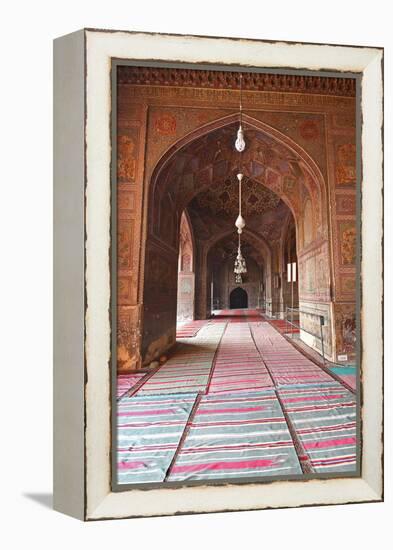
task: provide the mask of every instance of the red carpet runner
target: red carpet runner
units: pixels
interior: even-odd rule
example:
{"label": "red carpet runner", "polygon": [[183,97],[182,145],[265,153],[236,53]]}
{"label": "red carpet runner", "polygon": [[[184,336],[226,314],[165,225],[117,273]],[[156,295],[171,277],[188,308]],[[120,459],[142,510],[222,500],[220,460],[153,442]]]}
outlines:
{"label": "red carpet runner", "polygon": [[310,383],[332,381],[332,377],[323,371],[320,367],[304,356],[298,351],[272,327],[267,323],[252,325],[252,331],[256,345],[263,358],[271,374],[276,385]]}
{"label": "red carpet runner", "polygon": [[200,329],[205,325],[210,322],[207,320],[202,320],[198,321],[190,321],[185,323],[178,326],[176,332],[176,339],[183,338],[188,338],[196,336]]}
{"label": "red carpet runner", "polygon": [[256,348],[252,338],[248,323],[238,325],[232,324],[228,325],[224,334],[217,352],[213,373],[209,388],[209,393],[229,393],[241,391],[254,391],[260,389],[273,388],[273,382]]}

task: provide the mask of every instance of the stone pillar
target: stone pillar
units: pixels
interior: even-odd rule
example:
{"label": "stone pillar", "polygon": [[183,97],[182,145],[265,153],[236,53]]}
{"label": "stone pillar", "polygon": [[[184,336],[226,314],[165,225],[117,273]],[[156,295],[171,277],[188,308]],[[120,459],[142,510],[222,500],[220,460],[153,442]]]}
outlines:
{"label": "stone pillar", "polygon": [[207,257],[206,248],[200,242],[196,247],[195,279],[195,318],[199,320],[207,318],[207,309],[208,291],[210,294],[210,285],[208,289],[207,270]]}
{"label": "stone pillar", "polygon": [[139,283],[141,232],[140,228],[142,221],[142,205],[144,170],[144,160],[147,106],[142,104],[132,104],[128,102],[126,95],[120,91],[118,104],[117,179],[117,243],[118,269],[117,302],[118,323],[117,339],[118,343],[117,362],[119,372],[126,372],[141,367],[140,347],[141,327],[141,295]]}

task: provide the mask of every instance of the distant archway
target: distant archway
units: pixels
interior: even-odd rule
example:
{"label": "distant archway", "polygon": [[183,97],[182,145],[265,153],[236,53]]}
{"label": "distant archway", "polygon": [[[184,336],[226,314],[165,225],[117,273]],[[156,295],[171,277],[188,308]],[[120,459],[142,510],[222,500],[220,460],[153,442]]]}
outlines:
{"label": "distant archway", "polygon": [[231,291],[230,296],[229,303],[230,301],[230,309],[243,309],[248,307],[248,295],[246,291],[240,287],[238,287]]}
{"label": "distant archway", "polygon": [[[213,283],[212,309],[228,309],[230,305],[230,293],[239,285],[235,283],[235,277],[233,271],[234,260],[237,253],[237,238],[232,230],[216,235],[206,243],[201,253],[202,261],[197,265],[196,278],[197,289],[196,310],[198,317],[202,319],[210,315],[210,310],[203,310],[207,303],[209,307],[208,296],[204,294],[204,289],[208,291]],[[246,260],[248,272],[243,278],[241,286],[248,294],[248,308],[258,308],[263,306],[266,295],[271,299],[271,250],[263,237],[246,228],[242,235],[242,245]]]}

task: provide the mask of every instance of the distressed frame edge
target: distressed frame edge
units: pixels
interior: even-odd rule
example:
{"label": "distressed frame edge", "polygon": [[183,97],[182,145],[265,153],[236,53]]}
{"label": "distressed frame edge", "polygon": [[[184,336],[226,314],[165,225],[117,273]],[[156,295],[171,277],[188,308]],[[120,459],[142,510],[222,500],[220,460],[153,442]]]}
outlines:
{"label": "distressed frame edge", "polygon": [[85,32],[81,30],[53,40],[53,192],[53,212],[54,222],[53,235],[54,275],[53,298],[53,466],[53,506],[55,510],[82,520],[86,518],[85,494],[85,436],[84,391],[85,377],[84,368],[85,264],[84,232],[85,154]]}
{"label": "distressed frame edge", "polygon": [[[155,515],[164,515],[180,513],[199,513],[206,512],[223,511],[228,508],[221,507],[217,509],[207,509],[205,502],[203,505],[203,509],[185,510],[179,510],[177,509],[166,512],[160,514],[156,513],[152,510],[146,513],[141,512],[133,514],[131,509],[129,513],[124,515],[122,512],[112,513],[110,511],[114,503],[111,502],[114,495],[122,495],[119,493],[111,493],[108,489],[103,498],[98,498],[94,505],[94,487],[89,486],[89,481],[88,479],[87,491],[92,490],[93,501],[88,501],[89,505],[86,514],[86,519],[102,519],[110,517],[141,517]],[[383,55],[380,49],[374,49],[366,47],[367,51],[373,54],[368,56],[368,63],[363,67],[363,93],[362,106],[364,106],[364,102],[367,102],[367,94],[372,98],[373,94],[377,92],[377,97],[382,100],[382,77],[381,66]],[[357,483],[359,488],[361,487],[365,491],[362,495],[362,497],[351,497],[356,499],[352,502],[364,502],[364,496],[366,495],[367,501],[380,501],[383,497],[382,462],[381,467],[376,469],[378,470],[373,477],[370,475],[370,471],[366,469],[364,477],[351,481],[350,485]],[[379,116],[377,117],[380,122],[380,126],[376,127],[375,123],[373,129],[373,120],[363,121],[362,141],[364,146],[364,138],[369,133],[374,131],[374,135],[379,132],[379,141],[377,135],[376,137],[377,141],[381,146],[379,150],[382,156],[382,141],[381,137],[382,123],[382,109],[379,109],[379,103],[377,109]],[[258,509],[276,507],[295,506],[297,504],[276,504],[270,505],[266,503],[258,506],[256,508],[251,505],[246,505],[246,508],[231,508],[231,510],[250,509]],[[319,502],[314,499],[312,503],[303,502],[296,506],[324,504],[339,504],[341,500],[336,498],[331,502],[327,502],[325,496],[324,496],[322,501]],[[377,178],[379,181],[379,188],[382,192],[382,176],[381,163],[378,164],[378,159],[374,159],[374,169],[376,170]],[[379,369],[380,375],[380,386],[377,385],[374,389],[382,405],[382,396],[381,392],[382,386],[382,369]],[[153,494],[160,490],[160,493],[168,493],[168,491],[179,493],[177,491],[195,491],[195,489],[171,489],[165,490],[161,489],[157,490],[152,490]],[[376,78],[377,84],[380,88],[378,96],[378,90],[372,89],[371,74],[373,68],[374,72],[374,78]],[[378,216],[378,220],[382,218],[382,203],[375,202],[376,212]],[[382,457],[382,442],[381,440],[380,445],[376,444],[377,450],[374,454],[378,457]],[[380,314],[374,323],[373,329],[380,329],[381,311],[379,311]],[[379,346],[380,364],[382,364],[382,338],[380,338],[378,342]],[[377,290],[378,294],[382,301],[383,296],[382,289],[382,284],[380,280]],[[382,257],[380,257],[378,261],[377,274],[381,272],[381,263]],[[139,492],[134,490],[135,491],[128,491],[122,494],[125,495],[131,493],[135,495]],[[288,485],[294,482],[275,482],[281,485]],[[253,485],[245,485],[245,490],[250,491]],[[380,409],[377,421],[382,419],[382,412]],[[311,484],[320,483],[320,481],[306,482],[310,487]],[[375,238],[370,237],[373,245],[375,249],[379,247],[375,247]],[[370,183],[368,186],[368,191],[372,190],[375,194],[375,186],[370,190]],[[227,39],[234,42],[238,45],[239,41],[235,39]],[[209,491],[213,491],[218,488],[207,487]],[[378,226],[378,230],[382,236],[382,227]],[[368,333],[366,329],[366,334],[362,334],[364,338],[367,339]],[[94,33],[96,39],[98,34],[103,34],[98,31]],[[345,479],[340,481],[341,485],[343,483],[350,480]],[[366,159],[366,148],[364,148],[363,154]],[[362,230],[362,234],[364,237],[365,230],[363,225]],[[369,168],[368,163],[369,165],[368,159],[364,164]],[[92,38],[91,31],[87,33],[91,39]],[[343,48],[347,50],[352,48],[345,46]],[[110,53],[109,57],[118,57]],[[379,426],[379,432],[382,432],[382,426]],[[229,490],[229,487],[225,487],[221,489]],[[319,50],[321,46],[315,46],[314,51],[316,47]],[[326,482],[322,482],[322,483],[326,488]],[[90,280],[87,277],[87,286]],[[373,141],[373,146],[375,147],[375,141]],[[225,39],[214,39],[217,40],[227,40]],[[264,62],[262,66],[267,66]],[[367,69],[369,69],[369,73],[367,75]],[[367,91],[367,86],[369,86],[368,93]],[[169,37],[165,34],[165,38]],[[274,43],[269,45],[274,46]],[[366,95],[364,92],[366,88]],[[364,187],[363,192],[364,194],[365,189]],[[361,110],[365,113],[364,109]],[[183,61],[187,61],[184,58]],[[366,481],[368,478],[369,482]]]}

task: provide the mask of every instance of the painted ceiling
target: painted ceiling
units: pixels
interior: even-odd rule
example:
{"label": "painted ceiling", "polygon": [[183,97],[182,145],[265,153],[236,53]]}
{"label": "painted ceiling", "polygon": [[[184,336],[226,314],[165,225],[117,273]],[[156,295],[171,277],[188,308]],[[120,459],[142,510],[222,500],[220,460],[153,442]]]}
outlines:
{"label": "painted ceiling", "polygon": [[[210,256],[213,264],[219,265],[228,260],[234,261],[237,254],[237,241],[236,234],[228,235],[228,236],[217,244],[211,251]],[[255,244],[250,242],[248,236],[244,235],[242,241],[242,253],[246,259],[252,258],[259,266],[262,266],[264,262],[264,258],[262,253]]]}
{"label": "painted ceiling", "polygon": [[[191,205],[213,216],[222,216],[232,219],[237,216],[239,205],[239,185],[235,173],[233,176],[224,180],[221,185],[213,186],[207,190],[199,194],[191,201]],[[280,198],[274,193],[270,191],[254,180],[249,179],[242,182],[242,211],[244,216],[254,216],[276,208],[280,202]]]}
{"label": "painted ceiling", "polygon": [[238,213],[238,181],[236,175],[241,170],[245,175],[242,187],[242,212],[248,227],[271,242],[279,239],[284,220],[288,215],[289,209],[277,194],[264,185],[264,180],[274,173],[302,182],[303,174],[297,157],[285,146],[258,130],[245,126],[246,149],[241,155],[235,150],[234,143],[238,126],[237,122],[206,134],[180,149],[164,169],[163,185],[159,194],[169,192],[174,203],[188,210],[194,230],[195,237],[199,240],[208,240],[215,235],[227,232],[233,227]]}

